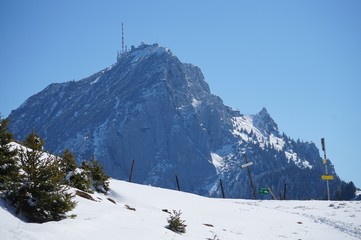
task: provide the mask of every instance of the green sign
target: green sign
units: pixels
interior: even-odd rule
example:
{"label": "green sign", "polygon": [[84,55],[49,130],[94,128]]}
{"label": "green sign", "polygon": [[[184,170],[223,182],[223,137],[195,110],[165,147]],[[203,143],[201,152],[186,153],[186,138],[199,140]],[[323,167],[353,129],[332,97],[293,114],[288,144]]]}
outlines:
{"label": "green sign", "polygon": [[267,188],[259,188],[259,194],[263,194],[264,195],[269,194],[269,189]]}

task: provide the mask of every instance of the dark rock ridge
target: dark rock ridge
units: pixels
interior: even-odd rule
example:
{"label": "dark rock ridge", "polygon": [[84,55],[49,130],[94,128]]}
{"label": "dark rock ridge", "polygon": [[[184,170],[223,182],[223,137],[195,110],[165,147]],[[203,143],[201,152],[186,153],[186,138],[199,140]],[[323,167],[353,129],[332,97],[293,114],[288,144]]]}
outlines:
{"label": "dark rock ridge", "polygon": [[[33,129],[45,139],[47,149],[60,154],[66,147],[75,153],[78,161],[89,159],[92,154],[103,164],[107,173],[115,178],[127,180],[133,158],[135,163],[132,181],[140,183],[176,189],[175,176],[178,176],[182,190],[209,196],[220,196],[219,179],[223,179],[226,197],[252,198],[247,172],[239,167],[243,163],[242,154],[247,154],[248,160],[254,162],[252,173],[256,188],[263,187],[271,187],[278,194],[287,182],[287,198],[300,199],[325,198],[325,184],[321,179],[324,169],[318,149],[313,143],[295,141],[278,131],[278,127],[265,108],[255,115],[244,115],[224,104],[220,98],[212,94],[199,68],[190,64],[183,64],[169,49],[156,45],[142,45],[123,54],[114,65],[82,80],[51,84],[42,91],[31,97],[10,114],[10,127],[16,138],[24,139]],[[340,182],[331,164],[330,171],[336,177],[331,186],[333,196]],[[261,198],[269,198],[269,196],[257,196]]]}

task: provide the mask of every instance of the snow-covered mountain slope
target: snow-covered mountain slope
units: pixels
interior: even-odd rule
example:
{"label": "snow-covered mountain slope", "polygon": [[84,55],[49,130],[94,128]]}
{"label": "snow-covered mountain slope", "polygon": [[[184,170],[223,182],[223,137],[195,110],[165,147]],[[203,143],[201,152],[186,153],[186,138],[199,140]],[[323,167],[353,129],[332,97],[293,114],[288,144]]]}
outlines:
{"label": "snow-covered mountain slope", "polygon": [[[77,240],[81,239],[94,240],[105,239],[110,240],[121,239],[134,240],[145,239],[149,240],[194,239],[230,240],[249,239],[255,240],[260,239],[276,240],[283,239],[304,239],[313,240],[326,239],[330,240],[349,239],[361,239],[361,202],[313,201],[286,201],[217,199],[203,197],[187,193],[141,185],[111,179],[110,186],[111,190],[109,195],[96,194],[92,195],[96,202],[76,196],[78,206],[69,214],[76,214],[77,218],[63,220],[59,222],[51,222],[40,224],[27,223],[20,220],[7,211],[6,207],[1,201],[0,214],[0,235],[3,240],[21,239],[34,240]],[[178,210],[182,211],[181,218],[187,226],[184,234],[175,233],[165,228],[169,215],[166,211]]]}
{"label": "snow-covered mountain slope", "polygon": [[297,153],[293,152],[293,149],[287,148],[285,146],[287,139],[285,139],[285,136],[280,136],[277,125],[264,107],[258,114],[254,115],[244,115],[237,117],[233,117],[233,134],[238,137],[242,140],[246,142],[252,142],[259,145],[263,150],[268,146],[278,151],[284,151],[287,159],[295,162],[296,165],[301,168],[308,168],[312,169],[312,165],[308,161],[307,159],[302,159],[297,156]]}
{"label": "snow-covered mountain slope", "polygon": [[[114,65],[82,80],[53,84],[26,100],[24,104],[10,114],[10,128],[16,138],[21,140],[33,130],[45,140],[46,148],[57,154],[68,148],[74,153],[78,161],[90,159],[93,153],[102,164],[109,175],[118,179],[128,179],[132,160],[136,160],[132,180],[138,183],[176,189],[175,176],[178,177],[182,190],[209,196],[219,196],[219,179],[223,180],[226,196],[236,198],[252,198],[247,171],[239,168],[244,163],[243,154],[247,155],[248,160],[253,162],[252,171],[255,188],[270,187],[278,194],[286,182],[288,199],[324,199],[326,192],[325,183],[320,179],[324,172],[324,167],[318,150],[314,144],[309,142],[295,141],[279,131],[277,125],[265,108],[255,115],[244,115],[230,107],[224,105],[220,98],[212,94],[200,69],[190,64],[183,63],[168,49],[155,44],[149,46],[144,44],[122,55]],[[341,181],[331,164],[328,172],[336,177],[331,184],[331,197],[338,200]]]}

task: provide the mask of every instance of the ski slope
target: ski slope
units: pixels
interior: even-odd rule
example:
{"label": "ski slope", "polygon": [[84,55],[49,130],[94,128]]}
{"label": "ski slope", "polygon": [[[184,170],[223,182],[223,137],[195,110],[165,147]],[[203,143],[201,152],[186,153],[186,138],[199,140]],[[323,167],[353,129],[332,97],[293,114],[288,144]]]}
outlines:
{"label": "ski slope", "polygon": [[[121,239],[132,240],[175,240],[179,239],[206,240],[266,239],[270,240],[285,239],[320,240],[361,239],[361,202],[313,201],[268,201],[206,198],[192,194],[147,186],[115,180],[110,180],[110,189],[109,195],[93,194],[94,201],[76,196],[77,206],[70,214],[76,214],[77,218],[41,224],[26,223],[11,214],[1,201],[0,214],[0,239],[5,240],[21,239],[32,240],[82,240],[117,240]],[[182,234],[174,233],[166,228],[168,215],[167,211],[178,210],[182,211],[181,219],[186,221],[186,233]]]}

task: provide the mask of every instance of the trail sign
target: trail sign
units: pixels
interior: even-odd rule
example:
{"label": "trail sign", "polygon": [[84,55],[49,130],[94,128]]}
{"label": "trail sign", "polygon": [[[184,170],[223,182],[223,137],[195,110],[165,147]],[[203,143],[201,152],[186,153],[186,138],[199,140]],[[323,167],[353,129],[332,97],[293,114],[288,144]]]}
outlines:
{"label": "trail sign", "polygon": [[259,188],[259,193],[265,195],[269,194],[269,189],[267,188]]}
{"label": "trail sign", "polygon": [[247,163],[246,163],[242,165],[241,164],[241,168],[245,168],[250,166],[253,165],[253,162],[249,162]]}
{"label": "trail sign", "polygon": [[334,176],[332,175],[323,175],[320,177],[324,180],[334,180]]}

